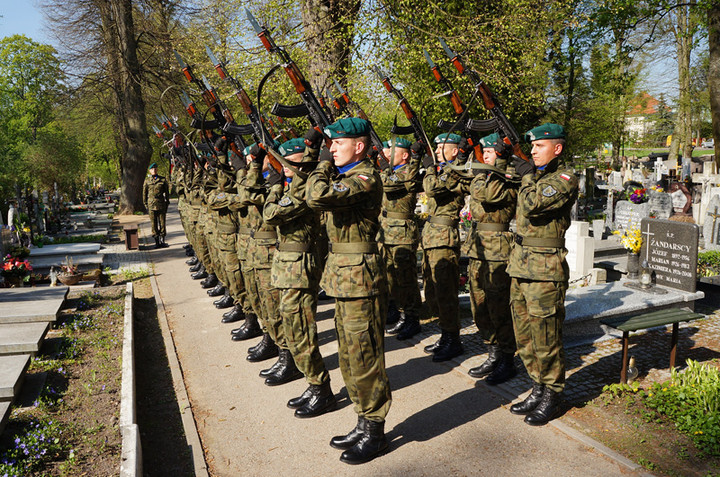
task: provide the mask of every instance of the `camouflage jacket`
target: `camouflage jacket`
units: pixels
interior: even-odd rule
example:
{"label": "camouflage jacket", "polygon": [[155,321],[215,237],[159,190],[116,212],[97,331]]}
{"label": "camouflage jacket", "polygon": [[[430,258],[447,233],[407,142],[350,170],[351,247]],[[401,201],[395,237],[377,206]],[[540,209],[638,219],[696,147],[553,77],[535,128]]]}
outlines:
{"label": "camouflage jacket", "polygon": [[184,172],[178,162],[172,168],[169,184],[170,188],[170,193],[175,192],[178,196],[179,201],[185,199]]}
{"label": "camouflage jacket", "polygon": [[[523,239],[560,239],[564,239],[565,233],[570,224],[570,213],[578,195],[578,180],[571,169],[558,169],[559,159],[554,159],[543,171],[539,171],[534,175],[523,176],[518,196],[516,220],[517,224],[517,235]],[[515,243],[512,249],[507,273],[512,277],[543,281],[567,281],[569,277],[568,265],[565,259],[567,251],[563,246],[540,246]]]}
{"label": "camouflage jacket", "polygon": [[143,186],[143,201],[146,209],[154,211],[166,211],[169,203],[169,185],[167,179],[162,176],[159,175],[155,176],[148,176],[145,180]]}
{"label": "camouflage jacket", "polygon": [[[458,229],[459,213],[464,204],[464,194],[460,191],[454,191],[447,187],[447,182],[451,179],[450,172],[444,168],[437,171],[431,169],[427,172],[423,181],[423,188],[428,199],[427,204],[429,217],[423,228],[422,237],[422,245],[424,249],[428,249],[444,247],[459,248],[460,242]],[[455,225],[433,223],[433,217],[439,217],[445,220],[455,220]]]}
{"label": "camouflage jacket", "polygon": [[419,163],[414,161],[401,166],[397,166],[392,170],[388,169],[381,174],[384,194],[382,204],[382,210],[380,218],[380,226],[379,241],[389,245],[416,245],[419,240],[419,232],[415,217],[415,209],[417,201],[417,192],[422,191],[422,184],[418,178]]}
{"label": "camouflage jacket", "polygon": [[[381,206],[383,193],[381,177],[367,157],[344,174],[335,175],[333,166],[330,162],[322,161],[308,178],[306,197],[310,208],[332,212],[327,217],[326,229],[331,246],[322,278],[321,285],[330,296],[345,298],[375,296],[386,292],[385,270],[377,249],[371,250],[379,230],[378,218]],[[369,252],[351,252],[354,246],[360,251],[364,245]],[[339,252],[341,246],[347,247],[344,252]]]}
{"label": "camouflage jacket", "polygon": [[258,164],[252,163],[248,167],[245,177],[239,189],[240,204],[247,207],[247,215],[244,221],[247,227],[251,229],[252,233],[247,243],[247,267],[256,269],[266,269],[271,268],[275,246],[277,242],[277,234],[275,226],[263,222],[263,210],[269,190],[267,189],[261,168]]}
{"label": "camouflage jacket", "polygon": [[[280,288],[310,288],[318,285],[320,278],[317,240],[320,226],[319,213],[309,207],[305,199],[306,181],[297,174],[289,185],[284,186],[280,184],[273,186],[266,200],[263,212],[263,218],[266,223],[277,227],[279,234],[279,245],[273,259],[271,279],[273,286]],[[283,250],[283,244],[289,248],[292,244],[299,247],[308,246],[308,250]]]}
{"label": "camouflage jacket", "polygon": [[218,170],[217,180],[218,178],[218,186],[207,195],[206,199],[209,208],[215,212],[217,219],[217,232],[223,234],[233,234],[237,232],[238,220],[236,211],[230,209],[228,197],[230,191],[235,190],[235,180],[234,175],[228,167],[224,166]]}
{"label": "camouflage jacket", "polygon": [[508,261],[513,235],[510,231],[490,230],[483,230],[484,224],[497,224],[508,225],[515,215],[517,198],[517,185],[506,181],[496,174],[480,171],[471,181],[458,179],[456,175],[452,175],[448,182],[452,189],[470,195],[469,208],[472,219],[472,225],[463,248],[463,252],[473,259],[492,261]]}

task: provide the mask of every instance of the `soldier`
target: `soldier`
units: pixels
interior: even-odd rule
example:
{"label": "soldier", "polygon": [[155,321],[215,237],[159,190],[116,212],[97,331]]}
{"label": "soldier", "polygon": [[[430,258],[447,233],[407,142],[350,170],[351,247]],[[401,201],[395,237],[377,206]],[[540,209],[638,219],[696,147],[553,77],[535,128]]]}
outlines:
{"label": "soldier", "polygon": [[157,167],[157,163],[152,163],[149,167],[149,177],[146,178],[143,185],[143,196],[144,206],[148,211],[152,225],[152,234],[155,240],[156,248],[167,247],[165,241],[166,229],[165,224],[166,214],[169,203],[169,184],[165,177],[158,175]]}
{"label": "soldier", "polygon": [[319,214],[308,206],[305,197],[307,174],[316,166],[319,146],[323,135],[313,128],[306,135],[309,147],[306,155],[306,142],[301,138],[294,138],[282,144],[279,150],[289,164],[284,167],[285,184],[274,185],[266,201],[263,216],[266,223],[277,226],[279,233],[279,244],[273,260],[272,271],[272,285],[280,290],[280,300],[279,309],[287,345],[298,368],[304,374],[309,386],[302,395],[289,401],[287,406],[295,410],[295,416],[301,418],[314,417],[336,409],[336,400],[331,388],[329,374],[324,364],[319,348],[317,328],[315,321],[320,277],[319,258],[317,239],[320,227]]}
{"label": "soldier", "polygon": [[531,425],[543,425],[556,416],[565,382],[565,369],[562,330],[565,313],[564,303],[569,274],[564,237],[571,220],[570,213],[578,195],[578,182],[572,170],[560,167],[560,158],[565,146],[565,131],[561,125],[546,123],[527,132],[525,139],[532,142],[532,158],[537,171],[523,175],[518,195],[515,244],[511,253],[508,272],[512,279],[510,297],[517,347],[527,371],[534,383],[531,394],[523,401],[510,407],[511,413],[526,414],[525,422]]}
{"label": "soldier", "polygon": [[378,218],[382,200],[382,184],[380,176],[367,156],[370,126],[367,121],[357,118],[344,118],[326,127],[323,133],[332,140],[329,152],[323,150],[318,167],[309,175],[307,187],[307,203],[314,209],[329,211],[326,227],[329,240],[329,252],[321,284],[328,294],[336,298],[335,323],[338,339],[338,352],[339,364],[348,393],[358,415],[358,424],[346,435],[332,437],[330,444],[334,448],[345,449],[339,460],[351,464],[364,463],[386,452],[389,448],[384,431],[385,418],[391,403],[391,392],[385,368],[384,345],[384,321],[387,311],[387,290],[384,267],[375,241],[379,228]]}
{"label": "soldier", "polygon": [[426,282],[425,298],[431,310],[437,310],[441,332],[441,337],[437,342],[425,347],[426,353],[433,353],[433,362],[446,361],[460,355],[464,352],[460,337],[459,304],[458,300],[460,243],[458,227],[459,221],[459,213],[464,204],[464,195],[460,192],[451,190],[446,186],[451,173],[445,167],[455,160],[460,151],[458,146],[462,138],[458,135],[445,133],[437,136],[434,141],[437,146],[436,154],[441,162],[437,167],[428,155],[423,161],[427,171],[422,185],[428,198],[428,209],[429,217],[422,231],[423,261],[423,272]]}
{"label": "soldier", "polygon": [[483,339],[487,342],[489,350],[487,360],[479,366],[470,369],[468,375],[477,378],[486,377],[485,382],[491,385],[500,384],[515,376],[514,357],[516,349],[510,307],[510,278],[506,271],[512,240],[509,224],[515,215],[518,183],[513,175],[506,174],[507,161],[511,152],[496,132],[481,139],[485,167],[475,166],[477,173],[466,189],[470,196],[469,207],[472,220],[472,227],[466,242],[466,252],[469,258],[468,275],[470,286],[471,309],[475,323]]}
{"label": "soldier", "polygon": [[379,240],[382,244],[381,253],[385,261],[391,302],[397,304],[400,316],[396,323],[387,329],[388,334],[396,334],[399,340],[408,339],[421,331],[419,319],[421,300],[417,277],[417,249],[419,241],[419,233],[414,213],[417,200],[417,192],[422,191],[422,182],[419,175],[420,160],[416,157],[412,162],[410,153],[411,143],[407,139],[399,138],[395,140],[394,154],[390,141],[385,143],[384,153],[387,157],[391,157],[392,167],[385,170],[382,174],[384,198],[380,221],[381,226]]}

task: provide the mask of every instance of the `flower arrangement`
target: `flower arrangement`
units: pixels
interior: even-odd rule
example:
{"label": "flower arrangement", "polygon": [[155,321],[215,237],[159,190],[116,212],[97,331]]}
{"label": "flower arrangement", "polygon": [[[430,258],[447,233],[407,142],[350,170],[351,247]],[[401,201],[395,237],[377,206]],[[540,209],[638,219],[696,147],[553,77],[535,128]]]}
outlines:
{"label": "flower arrangement", "polygon": [[635,189],[627,192],[627,196],[628,200],[636,204],[641,204],[648,201],[648,196],[647,189],[643,188],[635,188]]}
{"label": "flower arrangement", "polygon": [[650,189],[651,191],[660,193],[664,192],[664,190],[663,188],[656,185],[652,185]]}
{"label": "flower arrangement", "polygon": [[6,278],[16,282],[20,281],[25,282],[29,281],[31,270],[32,272],[32,267],[29,261],[25,259],[21,259],[7,254],[2,263],[2,276]]}
{"label": "flower arrangement", "polygon": [[462,226],[466,228],[470,228],[472,224],[472,213],[469,207],[469,205],[467,205],[460,211],[459,215],[461,222]]}
{"label": "flower arrangement", "polygon": [[61,271],[60,273],[64,275],[76,275],[78,272],[78,268],[73,262],[72,258],[66,256],[66,260],[60,267]]}
{"label": "flower arrangement", "polygon": [[613,234],[620,236],[623,247],[627,250],[635,254],[639,253],[642,245],[642,236],[641,232],[639,228],[631,228],[630,230],[620,232],[619,230],[613,231]]}

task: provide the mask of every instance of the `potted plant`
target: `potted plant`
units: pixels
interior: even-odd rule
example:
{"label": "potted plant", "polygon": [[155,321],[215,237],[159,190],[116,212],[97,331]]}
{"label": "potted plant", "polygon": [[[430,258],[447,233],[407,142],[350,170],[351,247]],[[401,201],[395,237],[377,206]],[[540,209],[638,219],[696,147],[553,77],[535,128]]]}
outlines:
{"label": "potted plant", "polygon": [[28,260],[15,257],[8,255],[3,259],[2,266],[2,274],[4,281],[12,287],[21,287],[25,283],[29,281],[32,267]]}
{"label": "potted plant", "polygon": [[66,260],[60,267],[60,271],[57,276],[58,280],[65,285],[73,285],[78,283],[82,278],[83,274],[78,271],[78,267],[73,263],[72,258],[66,256]]}

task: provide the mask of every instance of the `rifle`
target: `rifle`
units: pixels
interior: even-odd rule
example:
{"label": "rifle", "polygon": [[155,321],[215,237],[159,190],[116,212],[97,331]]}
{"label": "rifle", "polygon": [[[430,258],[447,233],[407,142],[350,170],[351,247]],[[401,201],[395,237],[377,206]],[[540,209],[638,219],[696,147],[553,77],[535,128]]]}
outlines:
{"label": "rifle", "polygon": [[286,51],[275,43],[266,27],[261,27],[250,11],[246,9],[246,15],[257,35],[268,52],[277,54],[281,60],[280,63],[290,79],[296,91],[301,97],[313,126],[321,130],[331,124],[330,119],[321,105],[317,97],[313,92],[310,84],[302,74],[297,66]]}
{"label": "rifle", "polygon": [[512,147],[514,155],[526,161],[531,162],[522,150],[520,146],[520,137],[517,131],[505,115],[497,99],[476,71],[467,68],[459,55],[451,50],[443,38],[438,38],[446,54],[459,73],[468,76],[475,85],[476,92],[482,96],[485,107],[489,110],[494,119],[487,120],[468,120],[468,128],[474,131],[486,131],[499,129],[504,135],[503,141]]}
{"label": "rifle", "polygon": [[380,169],[383,170],[390,166],[390,160],[385,155],[383,151],[383,144],[367,115],[361,107],[355,102],[351,100],[347,92],[340,84],[337,80],[334,80],[335,85],[342,98],[343,103],[343,109],[350,105],[354,106],[357,111],[357,115],[362,119],[368,121],[370,128],[370,137],[372,146],[377,154],[377,164]]}
{"label": "rifle", "polygon": [[426,150],[426,154],[434,158],[433,152],[423,126],[419,118],[412,108],[402,92],[393,86],[388,75],[383,73],[378,66],[374,66],[373,70],[376,74],[388,92],[396,96],[403,111],[410,123],[410,127],[400,127],[394,124],[393,133],[398,134],[409,134],[414,133],[416,140],[423,142]]}
{"label": "rifle", "polygon": [[[467,111],[467,107],[461,100],[457,91],[452,85],[442,74],[439,68],[434,62],[427,51],[423,49],[424,56],[430,67],[435,79],[442,87],[446,92],[442,94],[448,97],[452,105],[456,115],[460,118]],[[475,153],[476,160],[482,163],[482,147],[476,137],[471,137],[475,134],[470,134],[468,141]],[[441,129],[450,131],[457,122],[451,123],[440,119],[438,125]],[[463,130],[468,129],[466,124],[463,124]]]}

